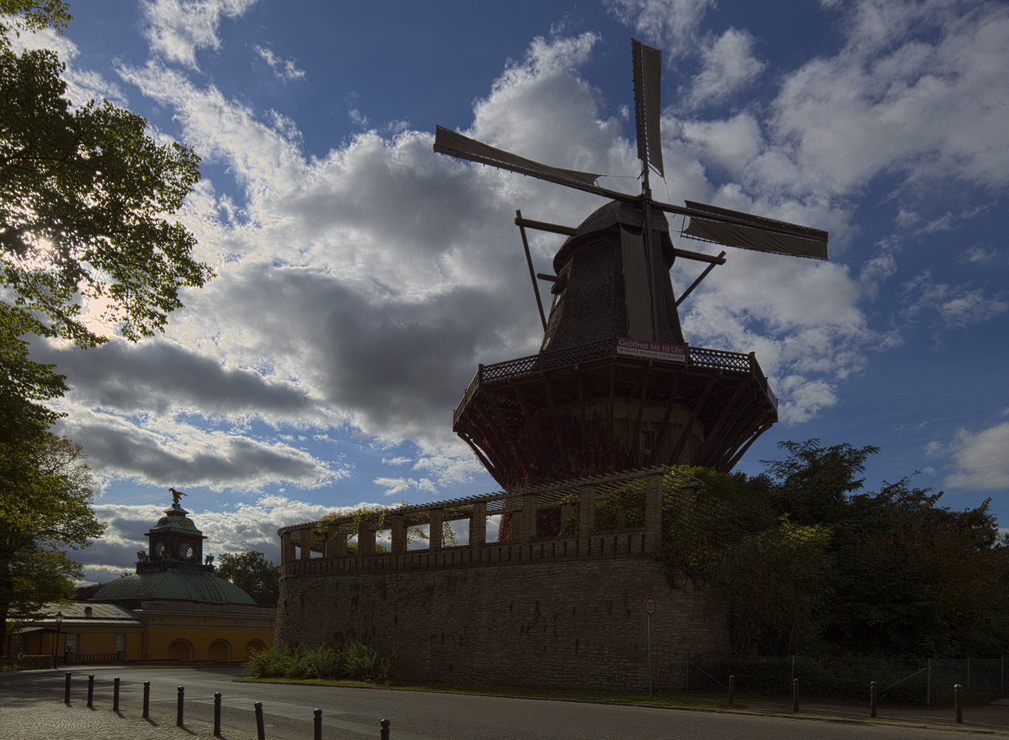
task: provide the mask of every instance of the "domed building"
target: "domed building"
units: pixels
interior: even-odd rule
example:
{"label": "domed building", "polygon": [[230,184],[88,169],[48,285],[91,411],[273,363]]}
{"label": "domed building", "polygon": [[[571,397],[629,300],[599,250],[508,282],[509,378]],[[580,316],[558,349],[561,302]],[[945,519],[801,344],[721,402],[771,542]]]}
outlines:
{"label": "domed building", "polygon": [[139,551],[135,574],[125,576],[102,587],[88,602],[117,605],[131,611],[145,626],[139,641],[129,640],[126,647],[126,659],[198,661],[236,661],[246,659],[251,652],[272,645],[276,608],[259,608],[246,592],[228,581],[216,577],[212,556],[203,556],[204,536],[178,502],[182,493],[172,489],[173,504],[147,533],[150,553]]}

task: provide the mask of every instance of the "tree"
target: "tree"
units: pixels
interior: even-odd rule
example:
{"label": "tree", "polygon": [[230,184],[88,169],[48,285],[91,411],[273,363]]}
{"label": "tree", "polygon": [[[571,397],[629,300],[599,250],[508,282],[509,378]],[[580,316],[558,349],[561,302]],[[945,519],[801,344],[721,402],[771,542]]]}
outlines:
{"label": "tree", "polygon": [[[175,143],[160,145],[146,135],[146,119],[104,101],[76,108],[64,97],[66,86],[60,75],[64,67],[50,50],[27,50],[19,55],[0,42],[0,284],[14,294],[13,308],[37,335],[67,337],[84,349],[106,340],[86,325],[81,305],[105,305],[100,319],[114,323],[125,338],[135,340],[163,329],[168,313],[182,305],[178,293],[183,286],[201,287],[213,273],[190,256],[196,239],[180,224],[165,217],[176,212],[199,178],[199,159],[191,147]],[[60,31],[68,19],[66,5],[56,0],[0,0],[0,27],[40,28],[47,25]]]}
{"label": "tree", "polygon": [[276,608],[279,596],[280,567],[267,560],[262,552],[253,551],[244,553],[222,553],[216,571],[216,576],[232,583],[250,595],[259,607]]}
{"label": "tree", "polygon": [[10,34],[50,28],[61,34],[71,18],[62,0],[0,0],[0,362],[0,619],[23,617],[41,600],[67,595],[68,579],[81,576],[80,566],[69,559],[64,550],[84,546],[103,531],[90,509],[90,479],[79,447],[46,431],[59,415],[46,404],[65,394],[64,378],[53,367],[30,360],[27,340],[32,336],[67,338],[85,350],[108,340],[91,322],[105,323],[131,342],[163,330],[170,312],[181,306],[180,289],[203,286],[213,273],[191,256],[196,239],[172,217],[199,179],[199,159],[190,146],[157,143],[147,135],[144,118],[102,100],[75,107],[65,98],[64,68],[52,50],[11,51]]}
{"label": "tree", "polygon": [[69,557],[67,550],[86,547],[104,532],[105,525],[96,521],[92,507],[92,480],[81,445],[49,433],[45,433],[30,444],[24,441],[16,446],[4,445],[0,474],[0,635],[32,616],[33,612],[46,602],[69,599],[73,593],[73,580],[83,576],[81,565]]}

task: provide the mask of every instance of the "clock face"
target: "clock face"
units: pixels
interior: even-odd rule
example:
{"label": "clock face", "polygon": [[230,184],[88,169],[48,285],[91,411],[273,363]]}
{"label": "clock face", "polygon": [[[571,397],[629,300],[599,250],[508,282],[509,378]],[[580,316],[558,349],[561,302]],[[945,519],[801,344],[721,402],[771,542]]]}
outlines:
{"label": "clock face", "polygon": [[186,559],[191,559],[194,554],[194,550],[191,544],[187,543],[184,543],[180,546],[179,551],[182,557]]}
{"label": "clock face", "polygon": [[163,543],[159,542],[155,547],[154,551],[156,555],[160,558],[164,556],[165,551],[165,547]]}

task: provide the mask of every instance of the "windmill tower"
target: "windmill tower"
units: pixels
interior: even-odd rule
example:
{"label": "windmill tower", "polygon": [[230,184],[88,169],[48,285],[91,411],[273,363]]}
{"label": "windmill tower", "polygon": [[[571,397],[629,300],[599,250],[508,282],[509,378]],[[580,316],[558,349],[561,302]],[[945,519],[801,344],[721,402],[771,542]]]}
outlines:
{"label": "windmill tower", "polygon": [[[480,367],[454,413],[453,428],[506,491],[563,480],[662,465],[691,464],[729,471],[755,440],[777,420],[777,401],[753,355],[690,347],[679,326],[678,307],[715,266],[725,263],[725,251],[716,257],[675,247],[665,213],[683,218],[679,236],[726,246],[777,254],[827,259],[827,232],[690,201],[683,207],[653,200],[648,182],[651,169],[664,177],[660,138],[661,53],[632,39],[637,142],[643,190],[637,197],[598,186],[599,174],[557,168],[517,156],[438,126],[433,151],[549,181],[605,197],[608,201],[575,228],[525,219],[519,210],[517,218],[545,334],[538,355]],[[535,274],[527,241],[527,227],[568,236],[553,259],[553,275]],[[669,274],[676,258],[708,263],[697,279],[677,297]],[[545,316],[536,278],[551,283],[552,305]]]}

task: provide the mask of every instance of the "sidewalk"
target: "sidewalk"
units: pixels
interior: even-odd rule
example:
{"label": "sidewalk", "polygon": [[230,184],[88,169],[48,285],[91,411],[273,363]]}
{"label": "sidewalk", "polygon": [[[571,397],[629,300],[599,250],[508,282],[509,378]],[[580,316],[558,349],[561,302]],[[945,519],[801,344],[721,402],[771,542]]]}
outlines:
{"label": "sidewalk", "polygon": [[877,706],[877,718],[870,718],[868,702],[863,705],[848,703],[816,701],[800,702],[798,714],[793,713],[791,700],[769,700],[745,696],[738,698],[737,702],[747,707],[739,712],[812,719],[827,721],[923,728],[990,734],[1009,737],[1009,705],[989,704],[964,706],[962,710],[964,723],[956,724],[954,707],[933,708]]}

